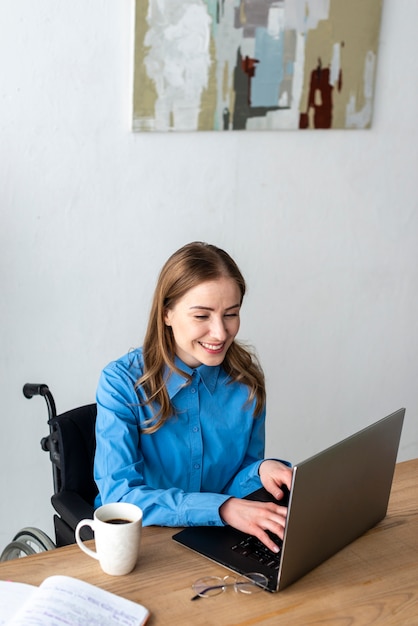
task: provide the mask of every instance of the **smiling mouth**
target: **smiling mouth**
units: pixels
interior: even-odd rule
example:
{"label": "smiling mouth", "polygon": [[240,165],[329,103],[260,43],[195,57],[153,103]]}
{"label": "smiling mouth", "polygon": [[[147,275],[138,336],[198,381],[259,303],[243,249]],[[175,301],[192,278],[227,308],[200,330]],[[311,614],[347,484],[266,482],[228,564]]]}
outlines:
{"label": "smiling mouth", "polygon": [[209,343],[199,342],[200,345],[208,352],[216,354],[222,352],[224,348],[225,344],[226,343],[217,344],[213,344]]}

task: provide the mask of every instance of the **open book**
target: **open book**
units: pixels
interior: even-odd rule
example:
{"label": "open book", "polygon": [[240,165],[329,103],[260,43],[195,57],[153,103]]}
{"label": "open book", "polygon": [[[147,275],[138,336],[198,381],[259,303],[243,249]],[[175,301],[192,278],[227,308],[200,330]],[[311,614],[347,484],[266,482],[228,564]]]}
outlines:
{"label": "open book", "polygon": [[45,579],[39,587],[23,583],[4,581],[0,581],[0,625],[15,626],[58,626],[62,625],[81,626],[140,626],[146,623],[150,613],[145,607],[88,583],[71,577],[63,576],[52,576]]}

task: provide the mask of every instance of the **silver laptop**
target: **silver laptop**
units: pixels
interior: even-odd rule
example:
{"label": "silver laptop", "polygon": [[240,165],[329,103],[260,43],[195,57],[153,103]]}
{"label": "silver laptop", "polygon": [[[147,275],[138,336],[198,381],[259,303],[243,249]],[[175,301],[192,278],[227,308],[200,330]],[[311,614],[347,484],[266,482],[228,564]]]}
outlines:
{"label": "silver laptop", "polygon": [[[283,543],[276,537],[280,549],[279,555],[275,555],[256,539],[228,526],[207,526],[189,527],[175,534],[173,540],[234,571],[244,575],[254,572],[264,573],[268,580],[268,590],[274,592],[284,589],[377,524],[386,514],[404,418],[405,408],[399,410],[314,456],[294,466],[292,485],[288,499],[288,512]],[[247,497],[251,499],[274,501],[273,497],[261,488]]]}

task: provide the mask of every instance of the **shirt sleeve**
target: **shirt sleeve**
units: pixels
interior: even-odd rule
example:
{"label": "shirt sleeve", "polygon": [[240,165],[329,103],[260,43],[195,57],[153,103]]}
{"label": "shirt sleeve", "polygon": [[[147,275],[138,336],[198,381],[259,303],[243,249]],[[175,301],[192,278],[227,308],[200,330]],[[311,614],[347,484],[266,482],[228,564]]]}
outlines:
{"label": "shirt sleeve", "polygon": [[265,443],[265,420],[266,412],[264,408],[261,414],[253,418],[253,425],[250,438],[245,457],[241,466],[227,486],[225,492],[232,496],[242,498],[261,487],[261,483],[258,471],[264,457]]}
{"label": "shirt sleeve", "polygon": [[227,494],[205,493],[187,493],[177,488],[161,489],[153,488],[146,484],[144,478],[144,460],[141,448],[140,416],[146,418],[146,407],[141,406],[134,387],[135,380],[120,370],[121,366],[117,362],[102,371],[97,391],[96,449],[94,465],[94,473],[99,492],[96,505],[119,501],[135,503],[143,510],[143,525],[175,526],[210,525],[224,525],[219,513],[219,507],[231,496]]}
{"label": "shirt sleeve", "polygon": [[[264,456],[265,448],[265,426],[266,410],[265,407],[259,416],[254,418],[253,426],[250,440],[244,461],[240,469],[230,481],[225,491],[232,496],[242,498],[248,495],[262,486],[259,474],[259,470],[261,463],[265,460]],[[291,463],[285,460],[277,459],[272,459],[284,464],[291,468]]]}

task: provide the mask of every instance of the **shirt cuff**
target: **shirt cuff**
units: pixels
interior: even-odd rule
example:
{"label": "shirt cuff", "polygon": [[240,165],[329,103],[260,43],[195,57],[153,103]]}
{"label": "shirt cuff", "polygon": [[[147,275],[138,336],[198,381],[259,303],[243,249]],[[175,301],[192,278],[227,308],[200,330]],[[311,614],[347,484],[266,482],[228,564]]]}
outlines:
{"label": "shirt cuff", "polygon": [[186,495],[178,512],[179,521],[179,525],[184,526],[223,526],[224,523],[220,515],[219,510],[223,503],[229,499],[232,495],[228,495],[209,493],[192,493]]}
{"label": "shirt cuff", "polygon": [[292,467],[292,463],[288,461],[280,459],[274,458],[266,458],[261,461],[258,466],[258,474],[259,472],[259,468],[262,463],[267,460],[271,460],[279,462],[285,465],[290,468]]}

